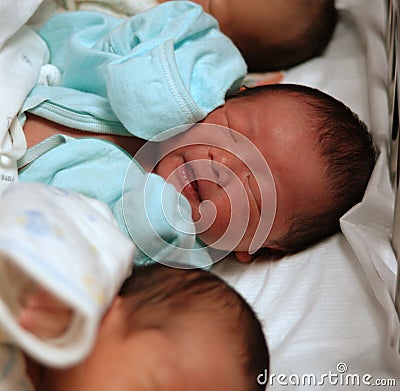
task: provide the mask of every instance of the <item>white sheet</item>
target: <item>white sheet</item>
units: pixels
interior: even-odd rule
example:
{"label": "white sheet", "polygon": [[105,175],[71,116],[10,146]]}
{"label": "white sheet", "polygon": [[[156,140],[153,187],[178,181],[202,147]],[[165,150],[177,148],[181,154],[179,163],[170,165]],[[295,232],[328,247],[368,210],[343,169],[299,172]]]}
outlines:
{"label": "white sheet", "polygon": [[[397,352],[399,336],[399,324],[393,304],[395,260],[389,242],[393,209],[393,196],[389,181],[386,148],[389,127],[386,91],[386,68],[384,40],[386,17],[383,0],[344,1],[338,3],[342,9],[339,24],[333,39],[324,55],[286,72],[283,82],[294,82],[316,87],[338,98],[351,107],[369,126],[381,153],[364,201],[343,217],[342,226],[345,235],[339,234],[308,250],[276,262],[259,261],[248,266],[226,261],[220,263],[215,269],[244,295],[254,307],[263,321],[271,352],[272,368],[272,383],[269,390],[311,390],[309,381],[318,380],[321,384],[314,388],[321,390],[335,390],[335,381],[346,390],[377,390],[400,389],[400,358]],[[362,384],[363,375],[371,384],[397,378],[397,387]],[[300,378],[307,374],[311,375],[303,383]],[[353,384],[352,378],[360,380],[361,385]],[[339,371],[347,366],[346,372]],[[331,382],[327,376],[332,373]],[[282,375],[280,384],[278,377]]]}
{"label": "white sheet", "polygon": [[43,0],[2,0],[0,3],[0,48],[3,46],[4,42],[14,34],[31,16],[42,1]]}
{"label": "white sheet", "polygon": [[[332,41],[324,55],[286,72],[284,82],[294,82],[317,87],[333,95],[351,107],[367,122],[382,153],[367,192],[366,199],[343,218],[342,225],[346,236],[339,234],[308,250],[276,262],[259,260],[249,265],[243,265],[231,260],[220,262],[214,269],[240,291],[254,307],[262,320],[270,345],[272,382],[269,390],[330,390],[334,389],[357,390],[370,390],[397,389],[400,385],[400,360],[396,347],[399,337],[399,325],[392,302],[394,283],[394,260],[389,241],[393,203],[393,196],[388,179],[386,152],[388,121],[386,94],[386,68],[384,46],[385,21],[384,0],[338,0],[338,5],[343,8],[339,25]],[[378,379],[388,380],[397,378],[397,387],[362,384],[363,377],[373,383]],[[312,388],[309,382],[315,381],[322,383]],[[346,375],[351,375],[350,384],[346,386]],[[308,374],[307,380],[301,383],[301,377]],[[362,385],[351,385],[359,379]]]}

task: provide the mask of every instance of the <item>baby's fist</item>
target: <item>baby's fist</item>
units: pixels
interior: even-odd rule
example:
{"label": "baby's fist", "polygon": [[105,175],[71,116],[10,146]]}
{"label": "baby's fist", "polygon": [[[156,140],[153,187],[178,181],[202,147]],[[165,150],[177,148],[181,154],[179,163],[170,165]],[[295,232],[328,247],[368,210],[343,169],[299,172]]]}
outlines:
{"label": "baby's fist", "polygon": [[26,296],[21,303],[22,307],[19,313],[18,320],[21,327],[30,332],[39,338],[44,339],[48,339],[60,337],[67,329],[72,320],[73,312],[69,306],[59,299],[55,297],[43,288],[38,288],[38,289]]}

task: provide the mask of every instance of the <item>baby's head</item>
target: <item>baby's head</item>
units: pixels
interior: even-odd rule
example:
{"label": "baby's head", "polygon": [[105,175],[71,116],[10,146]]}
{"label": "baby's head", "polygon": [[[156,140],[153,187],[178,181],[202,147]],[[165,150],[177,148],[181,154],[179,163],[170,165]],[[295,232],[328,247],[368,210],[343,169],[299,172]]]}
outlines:
{"label": "baby's head", "polygon": [[[270,233],[261,247],[275,253],[282,254],[296,252],[338,231],[339,227],[339,218],[362,198],[375,162],[375,154],[371,138],[364,123],[345,105],[321,91],[300,85],[278,84],[247,89],[237,94],[207,116],[203,123],[221,125],[233,129],[254,144],[267,162],[275,182],[276,198],[276,214]],[[178,164],[190,164],[196,160],[216,162],[228,167],[242,181],[249,203],[250,215],[247,229],[239,243],[233,249],[240,260],[251,260],[247,254],[251,240],[256,230],[263,208],[260,197],[259,184],[246,165],[232,153],[218,147],[193,143],[198,132],[198,125],[178,136],[183,147],[173,149],[174,139],[166,141],[162,147],[170,152],[159,163],[155,171],[169,181]],[[184,189],[183,194],[187,197],[192,208],[192,216],[195,222],[201,218],[200,203],[209,200],[217,209],[215,223],[199,237],[210,246],[226,231],[231,215],[231,205],[225,191],[227,185],[198,178],[207,177],[200,171],[195,185],[190,188],[198,193],[197,199]],[[216,145],[223,145],[229,150],[238,141],[227,137],[223,127],[217,127],[210,132],[209,139]]]}
{"label": "baby's head", "polygon": [[266,342],[261,326],[252,309],[234,290],[214,274],[203,270],[185,270],[171,268],[158,264],[137,267],[121,289],[120,295],[104,318],[95,347],[86,361],[72,368],[53,372],[53,389],[59,391],[67,390],[82,391],[92,390],[101,391],[117,390],[121,391],[130,390],[144,391],[151,390],[174,391],[199,390],[261,391],[265,388],[257,383],[257,376],[269,369],[269,358]]}
{"label": "baby's head", "polygon": [[221,29],[240,49],[251,71],[282,70],[298,64],[320,54],[326,47],[331,38],[336,25],[337,13],[334,0],[292,0],[288,1],[272,0],[194,0],[194,2],[202,5],[205,11],[213,15],[218,21]]}

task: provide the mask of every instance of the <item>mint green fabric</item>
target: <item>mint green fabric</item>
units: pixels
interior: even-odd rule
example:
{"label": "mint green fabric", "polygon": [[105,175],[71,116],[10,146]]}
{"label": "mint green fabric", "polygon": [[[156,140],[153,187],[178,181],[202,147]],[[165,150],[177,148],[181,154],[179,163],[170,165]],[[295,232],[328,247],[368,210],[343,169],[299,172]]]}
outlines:
{"label": "mint green fabric", "polygon": [[[172,185],[167,183],[158,175],[145,173],[141,166],[124,151],[114,144],[97,138],[74,138],[57,135],[48,142],[28,151],[30,155],[36,157],[27,167],[21,170],[19,177],[21,182],[38,182],[79,193],[104,202],[110,207],[121,231],[133,240],[138,248],[135,264],[147,264],[155,261],[187,267],[206,267],[212,264],[210,256],[197,240],[193,223],[192,224],[190,206],[186,199],[178,193]],[[40,152],[47,143],[53,146],[40,156]]]}
{"label": "mint green fabric", "polygon": [[197,122],[223,103],[226,95],[238,89],[246,72],[246,65],[239,51],[230,40],[219,30],[217,21],[210,15],[203,12],[202,7],[186,1],[163,3],[127,20],[96,12],[67,12],[52,17],[39,32],[50,50],[50,63],[59,69],[62,76],[60,85],[37,85],[31,92],[23,108],[51,120],[77,129],[115,133],[126,133],[126,129],[133,135],[146,139],[150,139],[163,131],[178,126]]}

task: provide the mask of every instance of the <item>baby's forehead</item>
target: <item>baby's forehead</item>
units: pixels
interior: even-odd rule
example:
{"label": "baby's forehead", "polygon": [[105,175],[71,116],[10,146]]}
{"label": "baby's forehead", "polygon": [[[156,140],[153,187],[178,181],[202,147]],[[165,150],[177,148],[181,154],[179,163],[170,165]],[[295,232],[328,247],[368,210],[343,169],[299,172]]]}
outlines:
{"label": "baby's forehead", "polygon": [[[250,41],[255,38],[260,42],[269,43],[275,43],[278,36],[286,34],[282,29],[282,25],[286,25],[290,21],[297,26],[303,23],[306,16],[304,14],[305,4],[303,0],[290,0],[290,6],[289,2],[280,0],[229,0],[210,0],[210,4],[209,8],[213,14],[214,9],[216,16],[223,27],[232,24],[235,34],[240,36],[241,39]],[[303,20],[298,20],[303,15]]]}
{"label": "baby's forehead", "polygon": [[228,0],[211,0],[207,1],[203,0],[196,0],[196,2],[202,5],[209,12],[215,10],[221,10],[217,15],[219,20],[223,19],[229,22],[235,22],[236,18],[243,21],[252,22],[254,28],[254,22],[266,22],[270,20],[275,22],[278,15],[283,18],[291,16],[294,16],[299,9],[304,9],[304,0],[290,0],[290,6],[285,2],[281,0]]}
{"label": "baby's forehead", "polygon": [[[296,121],[307,120],[314,123],[318,122],[322,116],[321,109],[323,105],[321,101],[301,91],[292,90],[289,88],[280,88],[283,84],[269,85],[253,88],[246,88],[226,100],[227,107],[231,106],[230,114],[234,116],[237,108],[241,106],[247,109],[243,111],[237,111],[237,115],[250,119],[256,116],[260,117],[260,121],[268,121],[273,113],[279,115],[273,120],[285,119],[289,124],[289,121],[298,122]],[[297,115],[291,116],[293,114]]]}

